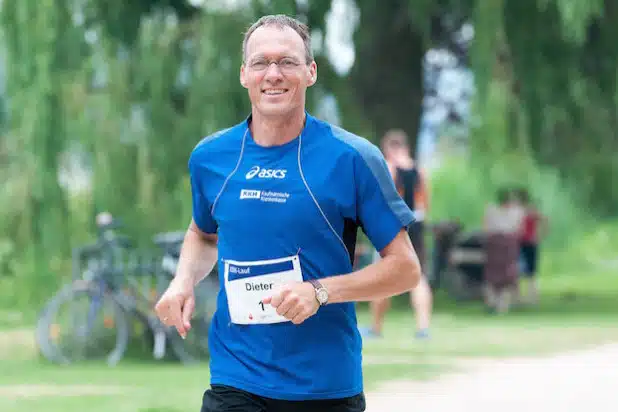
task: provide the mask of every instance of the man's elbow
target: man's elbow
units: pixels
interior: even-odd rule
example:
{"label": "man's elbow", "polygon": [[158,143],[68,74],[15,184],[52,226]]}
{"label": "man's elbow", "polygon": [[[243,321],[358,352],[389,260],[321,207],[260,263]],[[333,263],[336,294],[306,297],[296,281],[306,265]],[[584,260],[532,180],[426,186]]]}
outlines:
{"label": "man's elbow", "polygon": [[421,278],[421,268],[419,260],[417,256],[413,253],[409,253],[401,257],[401,275],[403,292],[406,292],[416,288]]}

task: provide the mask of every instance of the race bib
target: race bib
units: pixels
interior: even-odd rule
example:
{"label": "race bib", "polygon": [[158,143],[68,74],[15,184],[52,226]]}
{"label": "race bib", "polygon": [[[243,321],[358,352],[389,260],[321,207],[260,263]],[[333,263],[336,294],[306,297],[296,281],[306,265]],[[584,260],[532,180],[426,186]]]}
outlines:
{"label": "race bib", "polygon": [[233,324],[269,324],[290,321],[284,317],[278,314],[270,304],[263,304],[262,300],[271,295],[283,284],[293,282],[303,282],[299,258],[296,254],[295,256],[271,260],[255,261],[247,261],[243,262],[230,260],[224,261],[224,277],[229,311]]}

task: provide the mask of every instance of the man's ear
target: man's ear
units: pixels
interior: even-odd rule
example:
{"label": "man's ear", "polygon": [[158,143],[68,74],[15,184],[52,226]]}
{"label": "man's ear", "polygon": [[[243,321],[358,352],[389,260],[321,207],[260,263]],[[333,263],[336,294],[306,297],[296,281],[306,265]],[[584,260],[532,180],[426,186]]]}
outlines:
{"label": "man's ear", "polygon": [[243,87],[247,88],[247,85],[245,68],[244,64],[242,64],[240,70],[240,83]]}
{"label": "man's ear", "polygon": [[308,86],[312,86],[316,83],[317,79],[317,65],[314,61],[310,63],[309,68],[309,77]]}

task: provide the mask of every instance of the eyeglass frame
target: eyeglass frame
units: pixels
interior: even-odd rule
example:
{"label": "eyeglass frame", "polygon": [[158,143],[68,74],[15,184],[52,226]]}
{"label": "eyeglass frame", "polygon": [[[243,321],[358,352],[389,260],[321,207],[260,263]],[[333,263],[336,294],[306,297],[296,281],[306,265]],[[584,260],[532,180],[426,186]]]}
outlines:
{"label": "eyeglass frame", "polygon": [[[256,72],[263,72],[269,69],[273,62],[281,72],[292,72],[297,70],[300,66],[309,64],[301,62],[294,58],[289,56],[285,56],[278,59],[268,59],[261,57],[259,57],[245,64],[251,71]],[[261,67],[255,67],[259,63]],[[286,62],[289,65],[285,65]]]}

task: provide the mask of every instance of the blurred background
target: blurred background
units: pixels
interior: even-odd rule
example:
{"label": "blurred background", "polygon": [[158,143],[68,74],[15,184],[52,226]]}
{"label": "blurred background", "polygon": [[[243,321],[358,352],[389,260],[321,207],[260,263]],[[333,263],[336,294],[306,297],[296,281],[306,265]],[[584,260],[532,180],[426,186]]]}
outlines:
{"label": "blurred background", "polygon": [[[74,410],[168,412],[198,409],[208,376],[205,336],[215,285],[206,282],[193,342],[178,342],[154,320],[150,307],[172,274],[181,236],[192,216],[186,161],[200,138],[244,119],[251,107],[238,78],[243,33],[261,14],[282,13],[296,16],[311,27],[319,81],[308,93],[309,112],[376,142],[392,127],[405,130],[415,159],[427,178],[431,201],[427,219],[431,225],[455,221],[460,231],[450,247],[475,249],[465,241],[483,228],[483,217],[501,187],[526,188],[539,211],[549,219],[549,230],[541,245],[538,304],[511,310],[505,317],[487,314],[480,298],[460,283],[473,268],[437,265],[437,231],[427,230],[429,261],[426,271],[435,295],[431,340],[420,343],[413,340],[414,323],[407,296],[396,297],[385,324],[384,339],[365,344],[368,392],[391,380],[432,380],[479,359],[530,356],[618,341],[618,46],[618,3],[611,0],[137,0],[128,1],[76,0],[2,1],[0,8],[0,411]],[[360,234],[359,265],[366,264],[372,251]],[[359,304],[360,320],[368,323],[367,304]],[[75,323],[76,312],[85,316],[85,325]]]}

